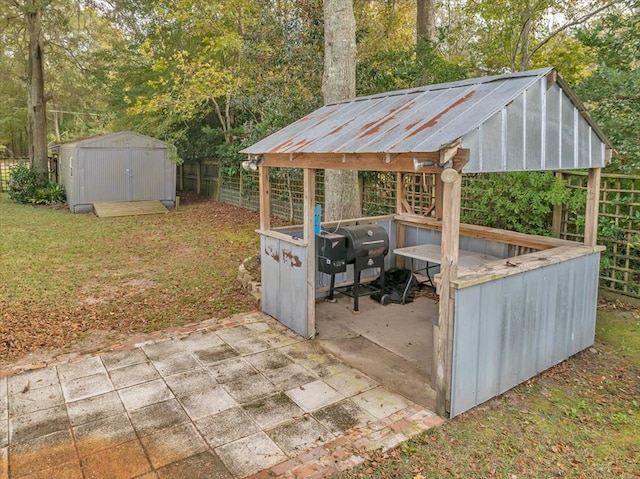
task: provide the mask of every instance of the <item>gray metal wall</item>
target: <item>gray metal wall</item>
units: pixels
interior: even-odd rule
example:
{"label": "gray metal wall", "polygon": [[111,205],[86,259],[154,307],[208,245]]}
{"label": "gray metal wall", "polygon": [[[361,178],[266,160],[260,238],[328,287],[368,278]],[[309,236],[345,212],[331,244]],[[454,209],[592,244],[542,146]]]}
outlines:
{"label": "gray metal wall", "polygon": [[580,168],[601,167],[605,166],[605,146],[590,126],[556,82],[548,90],[544,76],[519,95],[511,102],[486,120],[477,128],[462,137],[462,147],[470,150],[469,162],[462,168],[465,173],[508,171],[554,170]]}
{"label": "gray metal wall", "polygon": [[305,338],[309,338],[307,307],[307,264],[306,257],[307,247],[267,236],[262,235],[261,240],[261,300],[262,310]]}
{"label": "gray metal wall", "polygon": [[595,333],[595,321],[600,253],[589,255],[456,291],[453,370],[451,401],[451,418],[507,390],[593,344]]}

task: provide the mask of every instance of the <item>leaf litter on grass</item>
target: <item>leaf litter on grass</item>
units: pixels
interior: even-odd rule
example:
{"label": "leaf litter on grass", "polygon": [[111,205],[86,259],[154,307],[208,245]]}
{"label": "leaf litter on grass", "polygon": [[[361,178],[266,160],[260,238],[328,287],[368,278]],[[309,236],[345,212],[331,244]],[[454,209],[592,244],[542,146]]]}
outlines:
{"label": "leaf litter on grass", "polygon": [[255,300],[245,292],[236,280],[238,266],[247,257],[257,254],[259,241],[255,230],[259,224],[259,215],[255,212],[208,200],[192,200],[171,214],[99,219],[93,215],[76,215],[66,211],[11,204],[4,195],[0,195],[3,236],[0,246],[0,277],[11,279],[0,284],[0,365],[30,353],[54,350],[72,350],[80,348],[83,338],[100,335],[109,340],[133,332],[152,331],[214,317],[223,317],[256,308]]}

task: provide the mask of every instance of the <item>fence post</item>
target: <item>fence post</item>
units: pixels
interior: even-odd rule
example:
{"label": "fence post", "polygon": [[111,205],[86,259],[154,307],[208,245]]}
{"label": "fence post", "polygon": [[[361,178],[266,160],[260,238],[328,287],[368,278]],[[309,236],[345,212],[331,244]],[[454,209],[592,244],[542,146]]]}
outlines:
{"label": "fence post", "polygon": [[[553,211],[552,226],[552,235],[555,237],[560,237],[562,225],[563,204],[554,205]],[[558,171],[555,173],[557,182],[563,182],[563,176],[562,172]]]}
{"label": "fence post", "polygon": [[199,161],[197,162],[196,163],[196,192],[199,196],[201,189],[201,166]]}

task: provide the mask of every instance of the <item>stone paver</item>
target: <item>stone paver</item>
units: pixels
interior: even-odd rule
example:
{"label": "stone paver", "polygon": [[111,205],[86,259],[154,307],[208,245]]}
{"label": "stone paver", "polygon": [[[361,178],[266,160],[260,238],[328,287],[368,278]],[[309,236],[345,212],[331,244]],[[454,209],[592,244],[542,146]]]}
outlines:
{"label": "stone paver", "polygon": [[0,479],[101,479],[227,479],[280,477],[286,479],[326,477],[359,464],[368,451],[390,448],[425,430],[441,424],[443,420],[389,390],[324,351],[317,343],[306,341],[262,313],[249,313],[135,337],[99,354],[68,354],[49,365],[33,368],[32,364],[0,370]]}

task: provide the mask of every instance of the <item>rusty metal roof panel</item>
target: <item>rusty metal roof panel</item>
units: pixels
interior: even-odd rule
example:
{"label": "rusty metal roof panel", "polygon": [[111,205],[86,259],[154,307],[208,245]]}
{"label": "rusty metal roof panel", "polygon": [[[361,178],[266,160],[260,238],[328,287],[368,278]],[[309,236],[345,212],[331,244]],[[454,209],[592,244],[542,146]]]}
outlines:
{"label": "rusty metal roof panel", "polygon": [[[553,68],[544,68],[527,72],[466,80],[360,97],[325,106],[242,151],[251,155],[270,154],[333,154],[384,153],[391,154],[436,152],[459,139],[463,147],[472,151],[464,171],[503,171],[521,169],[546,169],[561,161],[551,154],[547,164],[539,151],[545,147],[545,133],[557,119],[550,119],[544,106],[548,103],[547,90],[552,94],[558,89],[563,100],[572,107],[563,107],[563,114],[578,115],[585,109],[560,78],[556,78]],[[604,166],[604,155],[585,154],[578,163],[593,166]],[[606,146],[611,147],[606,138],[587,116],[581,121],[592,128],[596,135]],[[560,151],[559,156],[573,158],[589,148],[571,143],[578,153]],[[589,139],[586,130],[582,136],[566,134],[562,136],[567,144],[571,138],[581,138],[586,145]]]}
{"label": "rusty metal roof panel", "polygon": [[[505,101],[515,96],[530,83],[549,72],[548,68],[520,74],[467,80],[361,97],[322,107],[243,151],[249,154],[280,153],[347,153],[380,152],[391,153],[436,151],[442,146],[452,142],[477,126],[477,121],[481,121],[503,106]],[[495,90],[503,90],[501,95],[490,95]]]}

